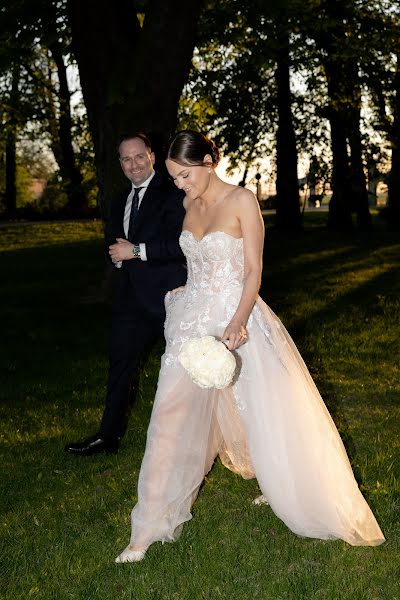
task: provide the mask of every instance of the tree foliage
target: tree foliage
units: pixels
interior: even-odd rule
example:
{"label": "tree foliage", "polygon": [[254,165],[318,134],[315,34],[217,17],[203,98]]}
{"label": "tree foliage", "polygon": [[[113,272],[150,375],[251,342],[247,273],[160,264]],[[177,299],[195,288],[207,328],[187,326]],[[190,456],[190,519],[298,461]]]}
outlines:
{"label": "tree foliage", "polygon": [[[282,122],[288,124],[292,119],[298,154],[313,164],[323,181],[330,180],[333,195],[330,205],[329,224],[336,228],[349,228],[353,226],[352,215],[355,211],[358,228],[369,228],[370,220],[366,180],[367,166],[372,152],[376,156],[375,173],[384,169],[385,151],[375,153],[365,129],[369,112],[365,98],[374,98],[387,129],[379,130],[376,142],[383,147],[386,139],[394,149],[396,81],[395,72],[396,43],[393,39],[395,31],[399,31],[398,11],[390,0],[318,0],[273,2],[227,0],[219,4],[208,3],[202,17],[201,32],[190,79],[182,101],[181,120],[182,124],[197,122],[199,126],[215,133],[229,158],[231,168],[241,165],[246,171],[262,155],[275,158],[277,168],[279,163],[279,115],[284,113],[275,76],[277,60],[282,49],[280,32],[283,14],[286,20],[289,37],[289,61],[291,80],[291,108]],[[289,157],[294,155],[286,134],[283,164],[284,184],[290,179]],[[384,75],[389,64],[391,73]],[[296,195],[292,186],[292,198]],[[388,108],[389,97],[392,107]]]}
{"label": "tree foliage", "polygon": [[[12,4],[2,0],[0,6],[2,21],[0,57],[0,146],[6,181],[0,188],[8,201],[8,215],[16,214],[15,176],[23,147],[26,165],[26,144],[41,139],[53,152],[71,214],[82,213],[87,205],[87,191],[94,184],[92,162],[94,157],[100,191],[100,203],[105,215],[111,198],[123,181],[115,152],[119,134],[144,128],[154,136],[157,159],[178,121],[180,127],[194,127],[210,132],[230,161],[230,169],[241,169],[243,186],[251,173],[267,164],[277,183],[279,227],[297,230],[300,220],[297,170],[299,161],[307,166],[309,187],[330,182],[332,193],[328,223],[335,228],[352,228],[354,213],[358,228],[370,228],[367,186],[373,191],[380,176],[386,179],[389,189],[390,224],[400,223],[400,144],[399,5],[391,0],[209,0],[182,0],[125,0],[112,4],[105,0],[20,0]],[[85,105],[72,114],[67,69],[76,59]]]}
{"label": "tree foliage", "polygon": [[[70,38],[65,16],[65,2],[46,0],[21,0],[13,5],[2,3],[1,8],[2,21],[0,61],[3,87],[2,102],[5,127],[13,131],[15,155],[18,159],[18,147],[21,135],[26,145],[28,138],[34,144],[38,136],[52,151],[62,179],[63,188],[67,195],[67,209],[71,215],[83,214],[87,209],[87,198],[82,182],[82,177],[76,156],[77,148],[73,141],[73,129],[74,125],[71,113],[70,94],[67,79],[67,68],[70,57]],[[6,104],[11,95],[7,90],[7,81],[13,78],[16,66],[18,67],[18,85],[13,88],[13,102]],[[15,178],[6,165],[6,177],[11,190]],[[10,191],[6,191],[5,197],[7,202],[13,197]],[[9,157],[5,164],[11,166],[13,162]]]}

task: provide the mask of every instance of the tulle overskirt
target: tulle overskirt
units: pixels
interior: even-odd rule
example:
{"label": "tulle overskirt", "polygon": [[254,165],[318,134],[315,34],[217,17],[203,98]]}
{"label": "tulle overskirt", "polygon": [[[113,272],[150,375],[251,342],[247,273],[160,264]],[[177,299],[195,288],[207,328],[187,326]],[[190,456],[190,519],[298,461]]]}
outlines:
{"label": "tulle overskirt", "polygon": [[[176,539],[183,523],[191,518],[191,508],[203,480],[218,454],[226,467],[246,478],[256,477],[263,494],[277,516],[298,536],[325,539],[341,539],[353,545],[378,545],[385,540],[375,518],[357,485],[344,447],[335,425],[292,339],[278,318],[259,297],[248,323],[248,341],[236,351],[238,372],[233,385],[223,390],[204,390],[194,384],[177,360],[179,342],[191,328],[186,326],[205,312],[195,303],[189,309],[184,291],[167,301],[166,351],[163,357],[157,391],[148,432],[146,448],[138,482],[138,503],[132,511],[132,544],[138,548],[145,548],[155,541],[172,541]],[[226,300],[216,298],[202,323],[202,335],[221,336],[230,317]],[[240,298],[239,290],[236,298],[230,298],[232,314]]]}

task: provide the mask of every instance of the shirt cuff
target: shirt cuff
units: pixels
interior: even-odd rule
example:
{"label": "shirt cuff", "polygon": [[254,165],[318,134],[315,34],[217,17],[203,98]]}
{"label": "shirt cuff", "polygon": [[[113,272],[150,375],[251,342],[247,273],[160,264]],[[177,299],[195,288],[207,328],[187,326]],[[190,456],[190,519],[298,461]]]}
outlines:
{"label": "shirt cuff", "polygon": [[140,252],[140,257],[142,261],[147,261],[146,246],[146,244],[145,243],[141,243],[139,244]]}
{"label": "shirt cuff", "polygon": [[119,262],[114,262],[114,266],[119,269],[122,267],[122,261],[117,261]]}

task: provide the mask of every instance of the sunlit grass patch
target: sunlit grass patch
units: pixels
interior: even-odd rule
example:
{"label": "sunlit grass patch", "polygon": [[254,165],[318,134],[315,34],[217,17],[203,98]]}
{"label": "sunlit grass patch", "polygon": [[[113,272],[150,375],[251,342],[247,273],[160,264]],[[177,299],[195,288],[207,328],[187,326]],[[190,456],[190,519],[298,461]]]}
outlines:
{"label": "sunlit grass patch", "polygon": [[2,224],[0,227],[0,251],[8,251],[26,248],[59,244],[67,244],[73,242],[79,242],[99,239],[103,234],[103,223],[99,220],[92,220],[88,221],[70,221],[48,222],[39,223],[33,222]]}

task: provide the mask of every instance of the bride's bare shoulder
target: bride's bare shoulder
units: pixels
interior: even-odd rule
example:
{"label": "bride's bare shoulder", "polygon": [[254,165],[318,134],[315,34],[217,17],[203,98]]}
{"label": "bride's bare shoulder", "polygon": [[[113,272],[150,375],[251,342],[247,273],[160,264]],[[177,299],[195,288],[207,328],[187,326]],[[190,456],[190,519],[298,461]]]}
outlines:
{"label": "bride's bare shoulder", "polygon": [[257,205],[258,207],[258,202],[254,194],[248,189],[243,187],[237,186],[232,186],[232,189],[229,195],[229,199],[234,203],[238,205],[238,206],[243,205],[249,206],[249,204]]}

